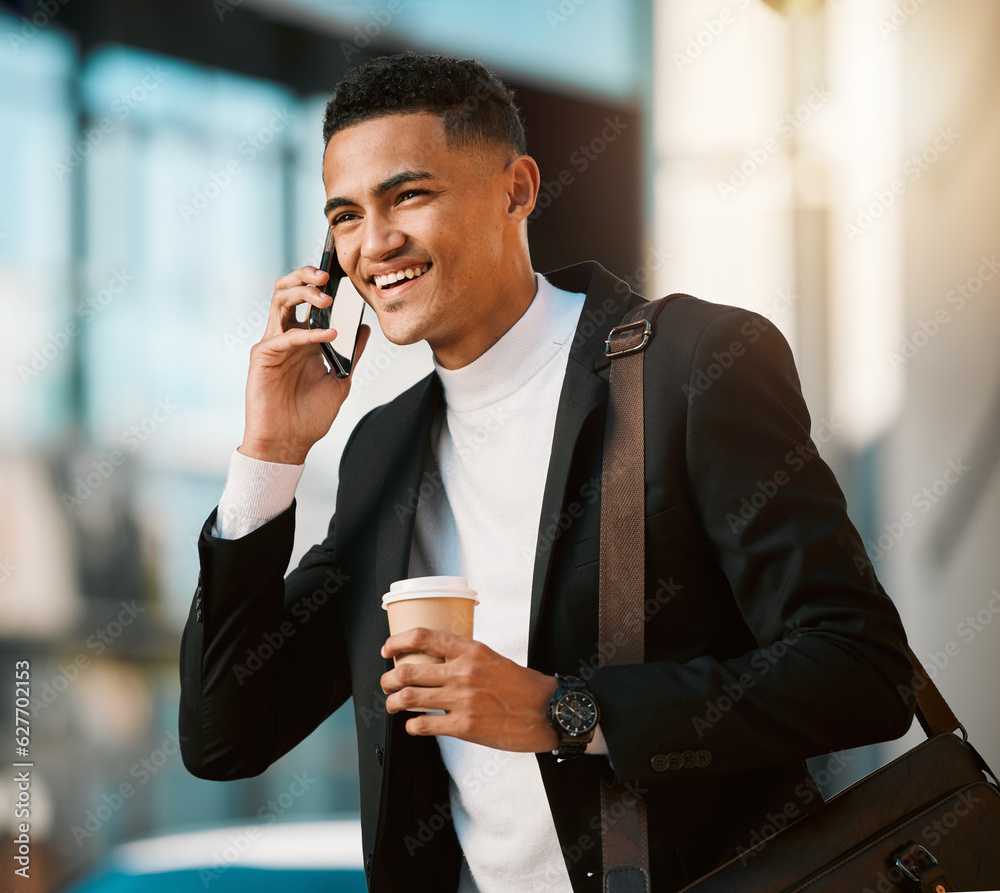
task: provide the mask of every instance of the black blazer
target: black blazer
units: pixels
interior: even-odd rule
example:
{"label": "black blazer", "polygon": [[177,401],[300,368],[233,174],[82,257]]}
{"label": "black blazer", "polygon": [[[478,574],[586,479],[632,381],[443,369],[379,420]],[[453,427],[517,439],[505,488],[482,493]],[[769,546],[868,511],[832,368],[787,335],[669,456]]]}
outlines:
{"label": "black blazer", "polygon": [[[659,317],[645,357],[646,659],[644,665],[598,667],[597,607],[601,465],[608,376],[603,340],[637,296],[599,265],[587,262],[549,275],[554,286],[587,294],[561,393],[542,510],[531,597],[529,665],[543,672],[585,675],[599,703],[610,755],[558,762],[547,752],[537,758],[575,891],[601,889],[599,783],[613,774],[647,791],[653,889],[671,892],[771,832],[769,828],[814,810],[823,802],[804,764],[805,758],[901,736],[910,726],[914,706],[896,693],[911,671],[899,615],[875,578],[834,477],[816,451],[790,350],[773,323],[756,314],[683,296],[669,302]],[[450,818],[448,779],[434,739],[409,737],[402,728],[407,714],[387,715],[378,678],[392,665],[378,654],[389,630],[379,597],[406,574],[413,521],[420,489],[441,485],[422,473],[430,421],[442,408],[441,384],[434,373],[358,423],[343,453],[335,516],[328,534],[283,582],[293,543],[294,507],[237,541],[214,539],[209,518],[200,536],[201,575],[182,643],[180,728],[184,764],[199,777],[223,780],[260,774],[352,696],[358,731],[363,842],[371,890],[411,890],[413,877],[433,878],[434,890],[454,890],[461,856]]]}

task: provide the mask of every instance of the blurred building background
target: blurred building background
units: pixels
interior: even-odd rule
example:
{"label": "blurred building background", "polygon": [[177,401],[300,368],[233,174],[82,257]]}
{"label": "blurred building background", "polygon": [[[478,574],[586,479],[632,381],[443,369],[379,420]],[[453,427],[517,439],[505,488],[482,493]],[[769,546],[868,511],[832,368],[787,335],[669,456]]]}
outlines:
{"label": "blurred building background", "polygon": [[[261,334],[274,278],[318,258],[323,239],[320,118],[326,98],[344,69],[374,55],[411,48],[477,56],[500,72],[518,92],[544,185],[529,228],[534,265],[542,272],[592,257],[651,297],[676,290],[760,311],[776,322],[794,347],[821,452],[838,473],[873,564],[904,618],[912,643],[988,761],[1000,766],[1000,704],[987,692],[1000,671],[1000,565],[995,544],[1000,512],[1000,355],[994,346],[1000,327],[1000,116],[996,107],[1000,8],[991,0],[842,0],[828,3],[749,0],[462,0],[179,0],[173,4],[116,0],[5,0],[0,5],[0,654],[2,668],[31,660],[34,883],[21,891],[58,889],[121,839],[191,824],[310,817],[358,809],[353,718],[344,710],[259,778],[219,785],[188,776],[176,751],[177,648],[197,575],[196,537],[222,490],[230,453],[241,438],[247,352]],[[296,557],[324,534],[335,496],[337,459],[354,421],[430,371],[426,345],[397,349],[375,331],[341,420],[312,454],[299,488]],[[916,727],[903,740],[858,751],[830,788],[839,788],[920,740]],[[0,831],[10,831],[14,789],[0,780]],[[0,733],[10,742],[13,690],[0,693]]]}

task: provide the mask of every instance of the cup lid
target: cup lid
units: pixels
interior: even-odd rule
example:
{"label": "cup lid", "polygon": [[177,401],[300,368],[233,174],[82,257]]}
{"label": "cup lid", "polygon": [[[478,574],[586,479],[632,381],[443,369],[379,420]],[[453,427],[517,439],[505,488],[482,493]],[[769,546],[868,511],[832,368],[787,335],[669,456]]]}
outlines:
{"label": "cup lid", "polygon": [[399,601],[422,598],[449,597],[470,599],[479,605],[478,593],[469,588],[467,578],[451,576],[429,576],[397,581],[390,585],[390,591],[382,596],[382,607],[386,609],[389,604]]}
{"label": "cup lid", "polygon": [[467,578],[458,576],[425,576],[405,579],[393,582],[390,586],[390,593],[419,590],[444,588],[469,589],[469,584]]}

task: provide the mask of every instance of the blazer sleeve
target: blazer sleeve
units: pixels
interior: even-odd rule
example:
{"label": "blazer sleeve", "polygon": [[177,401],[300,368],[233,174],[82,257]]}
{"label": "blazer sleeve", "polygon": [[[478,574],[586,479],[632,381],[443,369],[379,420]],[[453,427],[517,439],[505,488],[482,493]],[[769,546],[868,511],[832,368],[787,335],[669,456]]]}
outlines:
{"label": "blazer sleeve", "polygon": [[[338,563],[336,547],[336,518],[331,519],[326,540],[312,547],[286,579],[282,579],[293,549],[295,502],[284,512],[245,536],[232,541],[212,536],[215,512],[207,519],[199,538],[200,576],[183,634],[180,655],[181,689],[179,723],[182,759],[190,772],[205,779],[226,780],[257,775],[301,741],[351,696],[351,678],[338,602],[347,579]],[[346,456],[363,421],[353,431],[343,452]]]}
{"label": "blazer sleeve", "polygon": [[[702,777],[791,762],[847,748],[899,737],[909,729],[914,707],[908,687],[912,672],[899,614],[875,577],[860,536],[848,518],[843,494],[809,434],[810,424],[790,350],[775,326],[764,318],[733,308],[707,324],[693,353],[687,385],[685,455],[688,490],[700,523],[758,648],[725,659],[704,655],[684,663],[667,661],[599,668],[590,683],[602,710],[601,725],[618,779],[674,780],[696,774]],[[691,766],[664,774],[663,754],[697,755]],[[705,373],[715,362],[728,351],[733,362],[713,378]],[[663,392],[647,385],[647,395]]]}

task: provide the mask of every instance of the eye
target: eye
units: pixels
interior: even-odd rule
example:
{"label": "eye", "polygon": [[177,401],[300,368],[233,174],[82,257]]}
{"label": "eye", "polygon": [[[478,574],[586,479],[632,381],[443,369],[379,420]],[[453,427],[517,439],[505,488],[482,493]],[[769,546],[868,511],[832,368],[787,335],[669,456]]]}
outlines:
{"label": "eye", "polygon": [[353,219],[357,219],[357,215],[350,212],[346,212],[335,215],[330,224],[332,227],[336,227],[339,223],[347,222]]}
{"label": "eye", "polygon": [[419,196],[429,194],[428,190],[418,189],[409,189],[399,193],[398,200],[401,202],[410,198]]}

